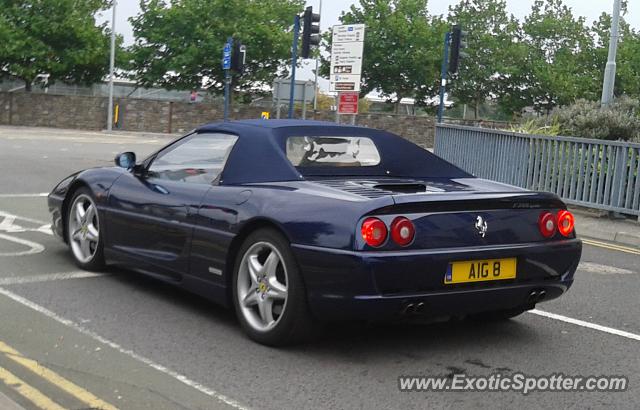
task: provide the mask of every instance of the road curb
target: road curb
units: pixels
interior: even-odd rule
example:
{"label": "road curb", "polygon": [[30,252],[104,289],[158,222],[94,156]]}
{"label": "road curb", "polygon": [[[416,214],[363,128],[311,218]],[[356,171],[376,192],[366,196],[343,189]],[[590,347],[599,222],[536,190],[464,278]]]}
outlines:
{"label": "road curb", "polygon": [[593,239],[616,243],[622,245],[640,248],[640,223],[629,219],[622,219],[610,218],[608,212],[596,211],[579,207],[569,207],[576,218],[576,229],[579,236],[584,236]]}
{"label": "road curb", "polygon": [[638,247],[640,248],[640,236],[637,235],[624,232],[617,232],[614,238],[614,242],[615,242],[627,245]]}
{"label": "road curb", "polygon": [[578,232],[578,236],[581,237],[583,236],[590,239],[599,240],[605,241],[627,246],[635,247],[640,249],[640,235],[637,235],[625,232],[604,233],[600,231],[582,228]]}

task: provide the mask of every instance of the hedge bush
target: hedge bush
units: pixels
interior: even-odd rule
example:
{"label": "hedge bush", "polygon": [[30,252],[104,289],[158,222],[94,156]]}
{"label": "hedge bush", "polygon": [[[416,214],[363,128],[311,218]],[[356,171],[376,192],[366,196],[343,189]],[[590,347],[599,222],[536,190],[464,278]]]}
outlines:
{"label": "hedge bush", "polygon": [[607,140],[640,141],[640,101],[626,97],[617,98],[609,107],[602,108],[599,102],[580,100],[571,105],[555,110],[550,117],[540,121],[540,125],[559,127],[559,134],[565,136],[583,137]]}

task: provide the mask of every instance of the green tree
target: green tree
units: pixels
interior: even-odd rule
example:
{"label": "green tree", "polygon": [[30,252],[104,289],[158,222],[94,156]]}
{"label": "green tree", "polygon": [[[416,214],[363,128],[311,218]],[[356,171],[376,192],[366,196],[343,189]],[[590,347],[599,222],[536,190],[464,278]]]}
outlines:
{"label": "green tree", "polygon": [[[618,48],[615,93],[616,96],[627,95],[635,98],[640,97],[640,33],[632,28],[623,18],[621,22],[620,38]],[[593,25],[591,30],[595,39],[594,65],[603,73],[608,59],[608,50],[610,38],[611,22],[611,14],[603,13],[600,17]],[[601,82],[597,85],[601,86]]]}
{"label": "green tree", "polygon": [[519,29],[519,24],[515,17],[506,13],[506,0],[465,0],[450,8],[448,20],[451,26],[460,25],[467,34],[468,47],[465,51],[470,57],[461,59],[459,75],[452,79],[449,90],[455,100],[459,103],[472,105],[477,119],[479,107],[489,99],[504,100],[506,110],[516,111],[523,107],[514,99],[510,99],[518,94],[512,85],[519,83],[512,80],[520,78],[524,67],[519,63],[522,56],[522,49],[517,41]]}
{"label": "green tree", "polygon": [[562,0],[536,0],[529,15],[525,19],[523,26],[523,40],[527,47],[527,55],[523,62],[530,74],[526,75],[523,82],[520,86],[532,106],[539,112],[550,113],[553,107],[567,105],[580,98],[592,100],[599,98],[597,84],[601,84],[601,68],[595,67],[593,56],[595,47],[593,38],[582,17],[576,18]]}
{"label": "green tree", "polygon": [[131,19],[136,42],[131,49],[133,76],[139,85],[147,87],[156,85],[174,89],[194,89],[203,87],[217,93],[224,89],[224,73],[221,66],[222,50],[227,38],[232,36],[247,46],[247,57],[244,75],[240,78],[235,77],[233,84],[243,88],[262,83],[269,83],[290,59],[290,50],[292,39],[292,27],[294,15],[302,11],[303,0],[141,0],[141,14]]}
{"label": "green tree", "polygon": [[32,85],[38,75],[48,74],[50,83],[58,81],[89,84],[99,80],[108,72],[109,60],[109,34],[104,25],[97,26],[94,15],[98,12],[107,8],[110,3],[106,0],[0,0],[0,76],[18,78],[24,81],[26,91],[31,91]]}
{"label": "green tree", "polygon": [[[348,12],[342,14],[340,20],[342,24],[351,24],[362,23],[366,25],[362,74],[362,85],[361,94],[365,94],[375,90],[398,106],[400,101],[404,97],[415,98],[418,104],[424,104],[437,93],[442,52],[442,44],[446,26],[441,17],[429,15],[427,7],[428,0],[360,0],[359,5],[353,5]],[[329,76],[329,61],[323,60],[322,75]],[[330,49],[330,41],[326,45]]]}

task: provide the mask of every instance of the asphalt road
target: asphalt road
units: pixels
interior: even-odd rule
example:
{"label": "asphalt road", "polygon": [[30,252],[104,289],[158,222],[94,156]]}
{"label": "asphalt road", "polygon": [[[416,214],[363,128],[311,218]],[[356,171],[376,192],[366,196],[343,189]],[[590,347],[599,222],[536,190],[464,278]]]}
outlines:
{"label": "asphalt road", "polygon": [[[242,333],[232,313],[206,301],[134,273],[114,268],[98,275],[78,271],[64,245],[47,232],[46,193],[62,178],[78,169],[109,164],[117,151],[134,150],[142,157],[170,139],[158,136],[113,136],[96,133],[10,128],[0,128],[0,407],[5,399],[29,409],[53,403],[65,408],[182,409],[252,408],[259,409],[343,408],[501,408],[514,406],[552,408],[637,408],[640,397],[640,251],[587,245],[574,287],[562,299],[538,306],[540,310],[503,323],[481,324],[466,322],[412,325],[329,326],[314,343],[285,349],[272,349],[250,342]],[[398,388],[399,375],[487,375],[497,372],[518,372],[538,376],[560,373],[568,375],[621,375],[630,378],[627,392],[605,393],[534,392],[527,395],[514,392],[455,392],[402,393]]]}

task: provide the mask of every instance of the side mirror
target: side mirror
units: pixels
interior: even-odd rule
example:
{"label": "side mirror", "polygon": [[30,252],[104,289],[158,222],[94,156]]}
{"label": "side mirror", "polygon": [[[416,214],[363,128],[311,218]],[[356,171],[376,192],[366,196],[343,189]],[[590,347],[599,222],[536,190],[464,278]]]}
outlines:
{"label": "side mirror", "polygon": [[127,169],[133,169],[136,165],[136,157],[135,153],[131,152],[127,152],[119,154],[115,157],[115,162],[116,166]]}

